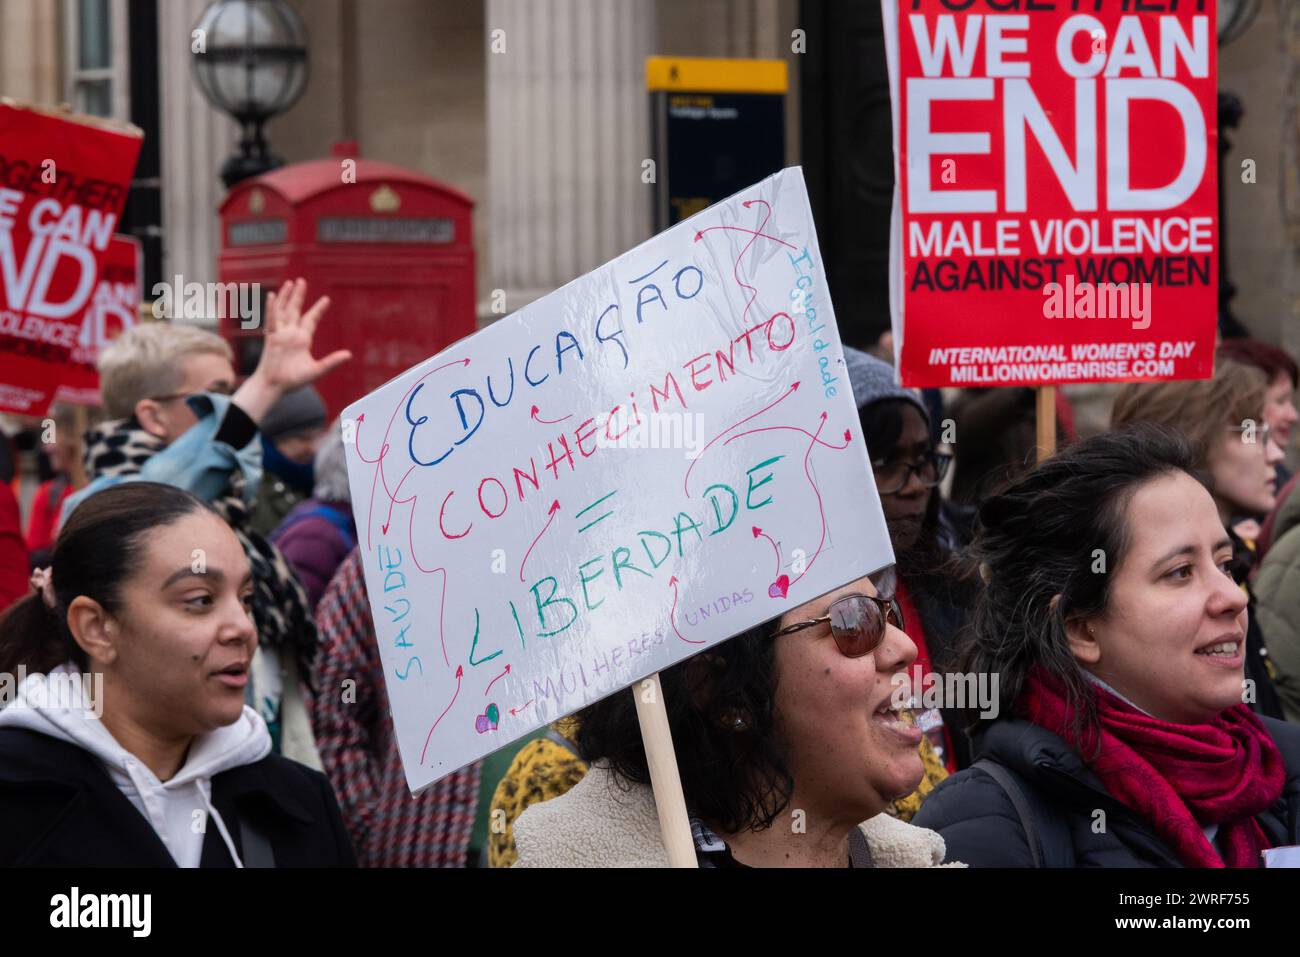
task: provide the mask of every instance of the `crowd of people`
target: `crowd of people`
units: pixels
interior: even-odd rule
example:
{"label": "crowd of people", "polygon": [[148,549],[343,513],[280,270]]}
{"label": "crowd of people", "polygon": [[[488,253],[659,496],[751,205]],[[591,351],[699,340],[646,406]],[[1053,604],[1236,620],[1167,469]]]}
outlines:
{"label": "crowd of people", "polygon": [[[967,390],[953,401],[900,388],[890,364],[850,348],[844,362],[897,564],[795,608],[663,671],[660,682],[700,867],[1260,866],[1265,850],[1300,844],[1300,498],[1284,462],[1296,421],[1297,363],[1262,341],[1223,340],[1212,379],[1122,386],[1107,431],[1079,439],[1067,401],[1057,408],[1062,448],[1038,462],[1031,389]],[[8,483],[0,485],[0,671],[17,677],[16,699],[0,711],[0,865],[490,867],[651,866],[668,864],[633,696],[617,693],[411,796],[398,754],[352,514],[342,431],[311,384],[349,360],[348,352],[313,357],[313,333],[329,309],[296,280],[269,297],[260,363],[240,384],[225,340],[195,327],[152,322],[127,330],[100,360],[105,418],[83,435],[61,413],[43,450],[49,472],[23,519]],[[991,698],[922,694],[911,675],[943,688],[989,688]],[[69,703],[51,690],[76,686],[85,696]]]}

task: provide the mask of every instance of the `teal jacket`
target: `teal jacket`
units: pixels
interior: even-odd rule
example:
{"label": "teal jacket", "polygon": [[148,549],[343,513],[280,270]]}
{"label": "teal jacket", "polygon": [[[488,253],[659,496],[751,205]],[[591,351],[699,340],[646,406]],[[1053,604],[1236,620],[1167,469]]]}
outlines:
{"label": "teal jacket", "polygon": [[262,475],[261,444],[256,434],[242,449],[214,440],[231,402],[231,398],[220,394],[204,393],[190,397],[188,401],[199,421],[164,449],[148,458],[138,472],[130,474],[106,474],[95,477],[87,486],[66,499],[61,512],[60,526],[78,504],[97,492],[125,481],[153,481],[185,489],[206,502],[211,502],[226,490],[231,476],[238,471],[244,477],[243,496],[251,508],[256,499]]}

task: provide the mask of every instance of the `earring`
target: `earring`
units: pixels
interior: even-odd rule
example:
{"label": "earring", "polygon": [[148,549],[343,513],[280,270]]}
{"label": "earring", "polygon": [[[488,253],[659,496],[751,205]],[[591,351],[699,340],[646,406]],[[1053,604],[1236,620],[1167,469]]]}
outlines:
{"label": "earring", "polygon": [[745,718],[739,712],[731,711],[722,716],[720,722],[723,727],[738,733],[748,729],[749,725]]}

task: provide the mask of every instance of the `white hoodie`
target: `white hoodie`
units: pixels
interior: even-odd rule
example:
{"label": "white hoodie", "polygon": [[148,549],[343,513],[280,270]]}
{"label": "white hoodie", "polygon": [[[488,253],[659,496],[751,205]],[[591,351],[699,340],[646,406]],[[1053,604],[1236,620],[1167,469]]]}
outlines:
{"label": "white hoodie", "polygon": [[[167,781],[162,783],[149,767],[123,748],[97,717],[88,708],[59,706],[62,702],[50,702],[40,686],[45,676],[33,673],[20,684],[13,704],[0,711],[0,727],[29,729],[75,745],[91,753],[102,762],[114,783],[151,825],[180,867],[199,867],[208,816],[215,823],[237,867],[243,866],[224,821],[211,802],[211,778],[220,772],[259,761],[271,751],[271,739],[264,720],[247,705],[236,723],[193,739],[184,765]],[[79,676],[80,671],[70,662],[52,670],[51,675]]]}

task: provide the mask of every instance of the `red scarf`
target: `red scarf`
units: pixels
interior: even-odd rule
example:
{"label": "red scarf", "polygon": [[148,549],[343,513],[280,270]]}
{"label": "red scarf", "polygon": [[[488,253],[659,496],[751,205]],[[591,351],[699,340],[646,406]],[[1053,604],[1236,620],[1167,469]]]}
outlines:
{"label": "red scarf", "polygon": [[[1269,808],[1281,795],[1285,782],[1282,756],[1259,718],[1244,705],[1234,705],[1208,723],[1192,725],[1170,723],[1141,713],[1100,687],[1095,688],[1102,746],[1097,753],[1095,734],[1085,731],[1085,742],[1076,741],[1072,727],[1073,712],[1066,701],[1062,682],[1038,668],[1030,677],[1016,708],[1025,718],[1066,740],[1083,757],[1111,795],[1150,824],[1188,867],[1259,867],[1261,850],[1272,846],[1254,817]],[[1203,826],[1218,825],[1216,844],[1224,850],[1221,858],[1203,832]]]}

